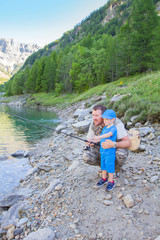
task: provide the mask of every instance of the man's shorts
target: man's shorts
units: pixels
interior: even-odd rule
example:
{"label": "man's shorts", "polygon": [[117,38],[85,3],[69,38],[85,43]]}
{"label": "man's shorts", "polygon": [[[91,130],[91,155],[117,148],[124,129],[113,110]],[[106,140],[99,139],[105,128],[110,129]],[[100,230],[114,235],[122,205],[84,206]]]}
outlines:
{"label": "man's shorts", "polygon": [[[93,146],[95,147],[90,147],[89,151],[88,149],[84,150],[83,157],[84,162],[87,164],[97,166],[101,166],[100,161],[100,147],[98,146]],[[115,169],[116,172],[120,171],[121,166],[122,167],[126,160],[128,155],[128,149],[117,148],[116,150],[116,154]]]}

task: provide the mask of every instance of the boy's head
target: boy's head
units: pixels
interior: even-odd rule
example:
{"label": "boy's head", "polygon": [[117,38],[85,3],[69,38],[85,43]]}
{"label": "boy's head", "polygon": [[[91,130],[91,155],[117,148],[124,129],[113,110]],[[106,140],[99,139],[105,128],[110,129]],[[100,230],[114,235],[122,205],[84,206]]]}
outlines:
{"label": "boy's head", "polygon": [[103,113],[101,117],[102,117],[105,124],[106,125],[114,124],[112,123],[114,122],[116,118],[116,113],[111,109],[106,110],[104,113]]}

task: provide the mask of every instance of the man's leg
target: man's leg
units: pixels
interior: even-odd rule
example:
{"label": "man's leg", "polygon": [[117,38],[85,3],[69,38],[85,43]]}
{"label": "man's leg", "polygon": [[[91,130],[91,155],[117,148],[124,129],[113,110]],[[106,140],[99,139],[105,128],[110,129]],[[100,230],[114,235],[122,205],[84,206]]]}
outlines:
{"label": "man's leg", "polygon": [[90,164],[88,165],[100,166],[100,150],[99,146],[94,146],[92,147],[88,148],[90,149],[84,149],[83,155],[83,159],[85,163]]}
{"label": "man's leg", "polygon": [[121,168],[124,164],[127,158],[128,154],[128,149],[124,149],[118,148],[116,150],[116,156],[115,167],[115,171],[116,173],[120,171]]}

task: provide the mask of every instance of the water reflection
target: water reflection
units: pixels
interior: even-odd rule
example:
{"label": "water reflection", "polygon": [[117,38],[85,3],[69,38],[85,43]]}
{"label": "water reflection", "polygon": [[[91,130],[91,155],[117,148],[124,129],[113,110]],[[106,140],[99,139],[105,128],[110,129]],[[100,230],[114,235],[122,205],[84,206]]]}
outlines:
{"label": "water reflection", "polygon": [[37,125],[30,122],[24,121],[15,117],[2,112],[3,111],[13,114],[18,115],[22,117],[33,121],[50,127],[55,128],[60,121],[55,113],[47,111],[43,111],[20,107],[22,106],[5,106],[0,105],[0,193],[4,194],[17,185],[17,184],[21,178],[27,170],[29,166],[25,160],[11,158],[11,154],[21,149],[24,150],[31,150],[35,143],[43,138],[47,137],[52,136],[53,131],[43,127]]}

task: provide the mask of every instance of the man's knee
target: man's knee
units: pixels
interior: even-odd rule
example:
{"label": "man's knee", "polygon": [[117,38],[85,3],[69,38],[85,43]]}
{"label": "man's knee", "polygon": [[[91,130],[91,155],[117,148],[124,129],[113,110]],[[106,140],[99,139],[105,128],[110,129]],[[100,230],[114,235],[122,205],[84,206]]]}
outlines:
{"label": "man's knee", "polygon": [[124,164],[127,158],[128,154],[128,150],[126,149],[117,149],[116,152],[116,158],[115,165],[116,173],[118,170],[119,172],[121,168]]}
{"label": "man's knee", "polygon": [[91,149],[84,150],[83,155],[83,161],[87,164],[96,166],[100,166],[100,157],[99,150],[93,149],[95,148],[89,148]]}

